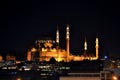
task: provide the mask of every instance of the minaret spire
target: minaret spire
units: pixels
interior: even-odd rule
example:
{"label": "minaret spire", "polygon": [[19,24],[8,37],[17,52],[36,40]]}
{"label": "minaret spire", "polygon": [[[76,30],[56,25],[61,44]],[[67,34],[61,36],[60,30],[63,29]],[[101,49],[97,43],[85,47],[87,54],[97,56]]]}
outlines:
{"label": "minaret spire", "polygon": [[96,38],[96,42],[95,40],[96,46],[95,45],[96,49],[96,56],[97,60],[99,56],[98,53],[99,55],[99,49],[98,51],[99,47],[99,41],[97,36]]}
{"label": "minaret spire", "polygon": [[70,47],[69,43],[70,37],[69,37],[70,35],[69,30],[70,32],[69,28],[69,25],[67,23],[66,32],[66,47],[67,55],[66,53],[67,57],[66,55],[67,59],[66,57],[67,61],[68,63],[69,61],[69,47]]}
{"label": "minaret spire", "polygon": [[59,29],[57,24],[57,26],[56,37],[56,43],[59,44]]}
{"label": "minaret spire", "polygon": [[84,56],[88,55],[87,54],[87,41],[85,36],[84,48]]}
{"label": "minaret spire", "polygon": [[59,50],[58,52],[59,48],[59,28],[57,24],[56,36],[56,44],[57,56],[57,61],[59,61]]}
{"label": "minaret spire", "polygon": [[69,31],[69,24],[67,24],[66,31],[66,39],[70,40],[69,39],[69,34],[70,36]]}

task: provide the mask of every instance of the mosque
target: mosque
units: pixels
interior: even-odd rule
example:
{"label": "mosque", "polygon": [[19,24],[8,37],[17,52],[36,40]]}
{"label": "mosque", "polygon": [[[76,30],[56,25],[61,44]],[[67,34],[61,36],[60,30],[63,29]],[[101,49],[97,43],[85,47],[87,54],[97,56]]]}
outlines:
{"label": "mosque", "polygon": [[66,30],[66,51],[65,49],[61,49],[59,46],[59,30],[57,27],[56,34],[56,40],[52,40],[51,38],[48,38],[37,40],[36,39],[35,46],[29,49],[28,48],[27,55],[27,60],[30,61],[35,61],[33,60],[42,61],[40,62],[45,61],[50,61],[51,58],[53,58],[57,61],[59,62],[63,61],[65,62],[76,61],[91,60],[97,60],[99,57],[99,44],[98,37],[96,37],[95,46],[95,51],[96,49],[95,54],[96,55],[92,54],[88,54],[87,51],[87,42],[85,38],[84,47],[84,51],[83,55],[79,55],[77,56],[70,53],[70,35],[69,31],[70,32],[69,26],[67,23]]}

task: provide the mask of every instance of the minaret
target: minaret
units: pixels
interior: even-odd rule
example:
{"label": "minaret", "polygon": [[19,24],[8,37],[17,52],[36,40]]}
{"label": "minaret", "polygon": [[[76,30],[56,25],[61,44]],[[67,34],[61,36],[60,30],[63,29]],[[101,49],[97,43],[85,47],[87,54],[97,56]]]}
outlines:
{"label": "minaret", "polygon": [[40,40],[36,40],[35,43],[37,48],[37,52],[36,55],[38,53],[37,57],[40,62],[41,60],[41,49]]}
{"label": "minaret", "polygon": [[99,49],[98,51],[99,47],[99,44],[98,37],[96,37],[96,42],[95,40],[96,46],[95,45],[96,51],[96,57],[98,60],[99,54]]}
{"label": "minaret", "polygon": [[87,41],[85,36],[84,48],[84,56],[87,56]]}
{"label": "minaret", "polygon": [[66,32],[66,45],[67,57],[66,55],[67,59],[66,57],[67,60],[65,61],[69,62],[69,46],[70,48],[69,42],[70,38],[69,35],[70,37],[69,30],[69,25],[67,23]]}
{"label": "minaret", "polygon": [[41,48],[40,41],[38,39],[37,46],[38,44],[38,50],[39,56],[39,60],[40,62],[41,52]]}
{"label": "minaret", "polygon": [[56,47],[58,51],[59,48],[59,30],[57,25],[56,37]]}
{"label": "minaret", "polygon": [[59,61],[59,56],[58,52],[59,48],[59,30],[57,25],[56,36],[56,44],[57,56],[57,61]]}

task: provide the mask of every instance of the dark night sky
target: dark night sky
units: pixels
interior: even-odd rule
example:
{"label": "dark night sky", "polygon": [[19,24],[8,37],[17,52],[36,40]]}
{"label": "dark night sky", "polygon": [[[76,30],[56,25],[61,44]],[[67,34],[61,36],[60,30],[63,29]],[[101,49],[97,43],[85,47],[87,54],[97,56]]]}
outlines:
{"label": "dark night sky", "polygon": [[25,53],[26,50],[33,44],[36,39],[40,38],[45,35],[51,36],[51,37],[55,38],[55,33],[57,25],[59,26],[60,32],[60,44],[62,48],[65,48],[65,32],[66,24],[70,24],[70,35],[71,39],[70,45],[72,54],[73,53],[82,53],[83,48],[83,44],[85,36],[86,36],[88,43],[90,52],[95,47],[95,43],[94,45],[96,34],[97,34],[99,38],[100,46],[100,50],[101,54],[110,53],[115,54],[113,53],[118,53],[119,55],[120,49],[120,32],[119,28],[120,24],[119,20],[120,18],[120,7],[119,2],[118,2],[107,0],[79,0],[74,1],[72,0],[63,0],[65,1],[59,0],[54,1],[48,0],[43,1],[39,0],[38,1],[32,0],[24,1],[20,0],[12,1],[13,0],[9,0],[4,2],[0,2],[1,5],[0,8],[0,51],[1,53],[5,52],[14,51],[14,50],[20,53]]}

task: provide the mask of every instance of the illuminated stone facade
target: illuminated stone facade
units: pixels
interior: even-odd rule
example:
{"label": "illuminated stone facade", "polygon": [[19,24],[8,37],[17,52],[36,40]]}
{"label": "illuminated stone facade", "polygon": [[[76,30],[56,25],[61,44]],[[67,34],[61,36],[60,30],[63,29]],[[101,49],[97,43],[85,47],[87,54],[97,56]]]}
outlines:
{"label": "illuminated stone facade", "polygon": [[12,55],[7,55],[6,58],[6,60],[16,60],[16,57]]}
{"label": "illuminated stone facade", "polygon": [[96,51],[95,55],[93,54],[91,54],[91,55],[87,53],[87,41],[85,37],[84,50],[84,51],[83,55],[79,55],[78,53],[78,56],[73,55],[71,54],[69,49],[70,45],[69,40],[70,42],[70,37],[69,37],[70,35],[69,30],[70,32],[69,25],[67,25],[66,30],[66,51],[65,49],[61,49],[59,46],[59,31],[57,28],[56,35],[56,41],[55,41],[52,39],[48,38],[44,39],[36,40],[35,44],[36,46],[28,50],[27,55],[27,60],[30,61],[34,60],[43,61],[50,61],[50,60],[52,57],[56,59],[55,60],[59,62],[60,61],[68,62],[72,61],[76,61],[91,60],[97,60],[99,57],[99,48],[98,39],[97,37],[95,43],[97,44],[95,45]]}
{"label": "illuminated stone facade", "polygon": [[3,58],[1,54],[0,55],[0,63],[3,59]]}

